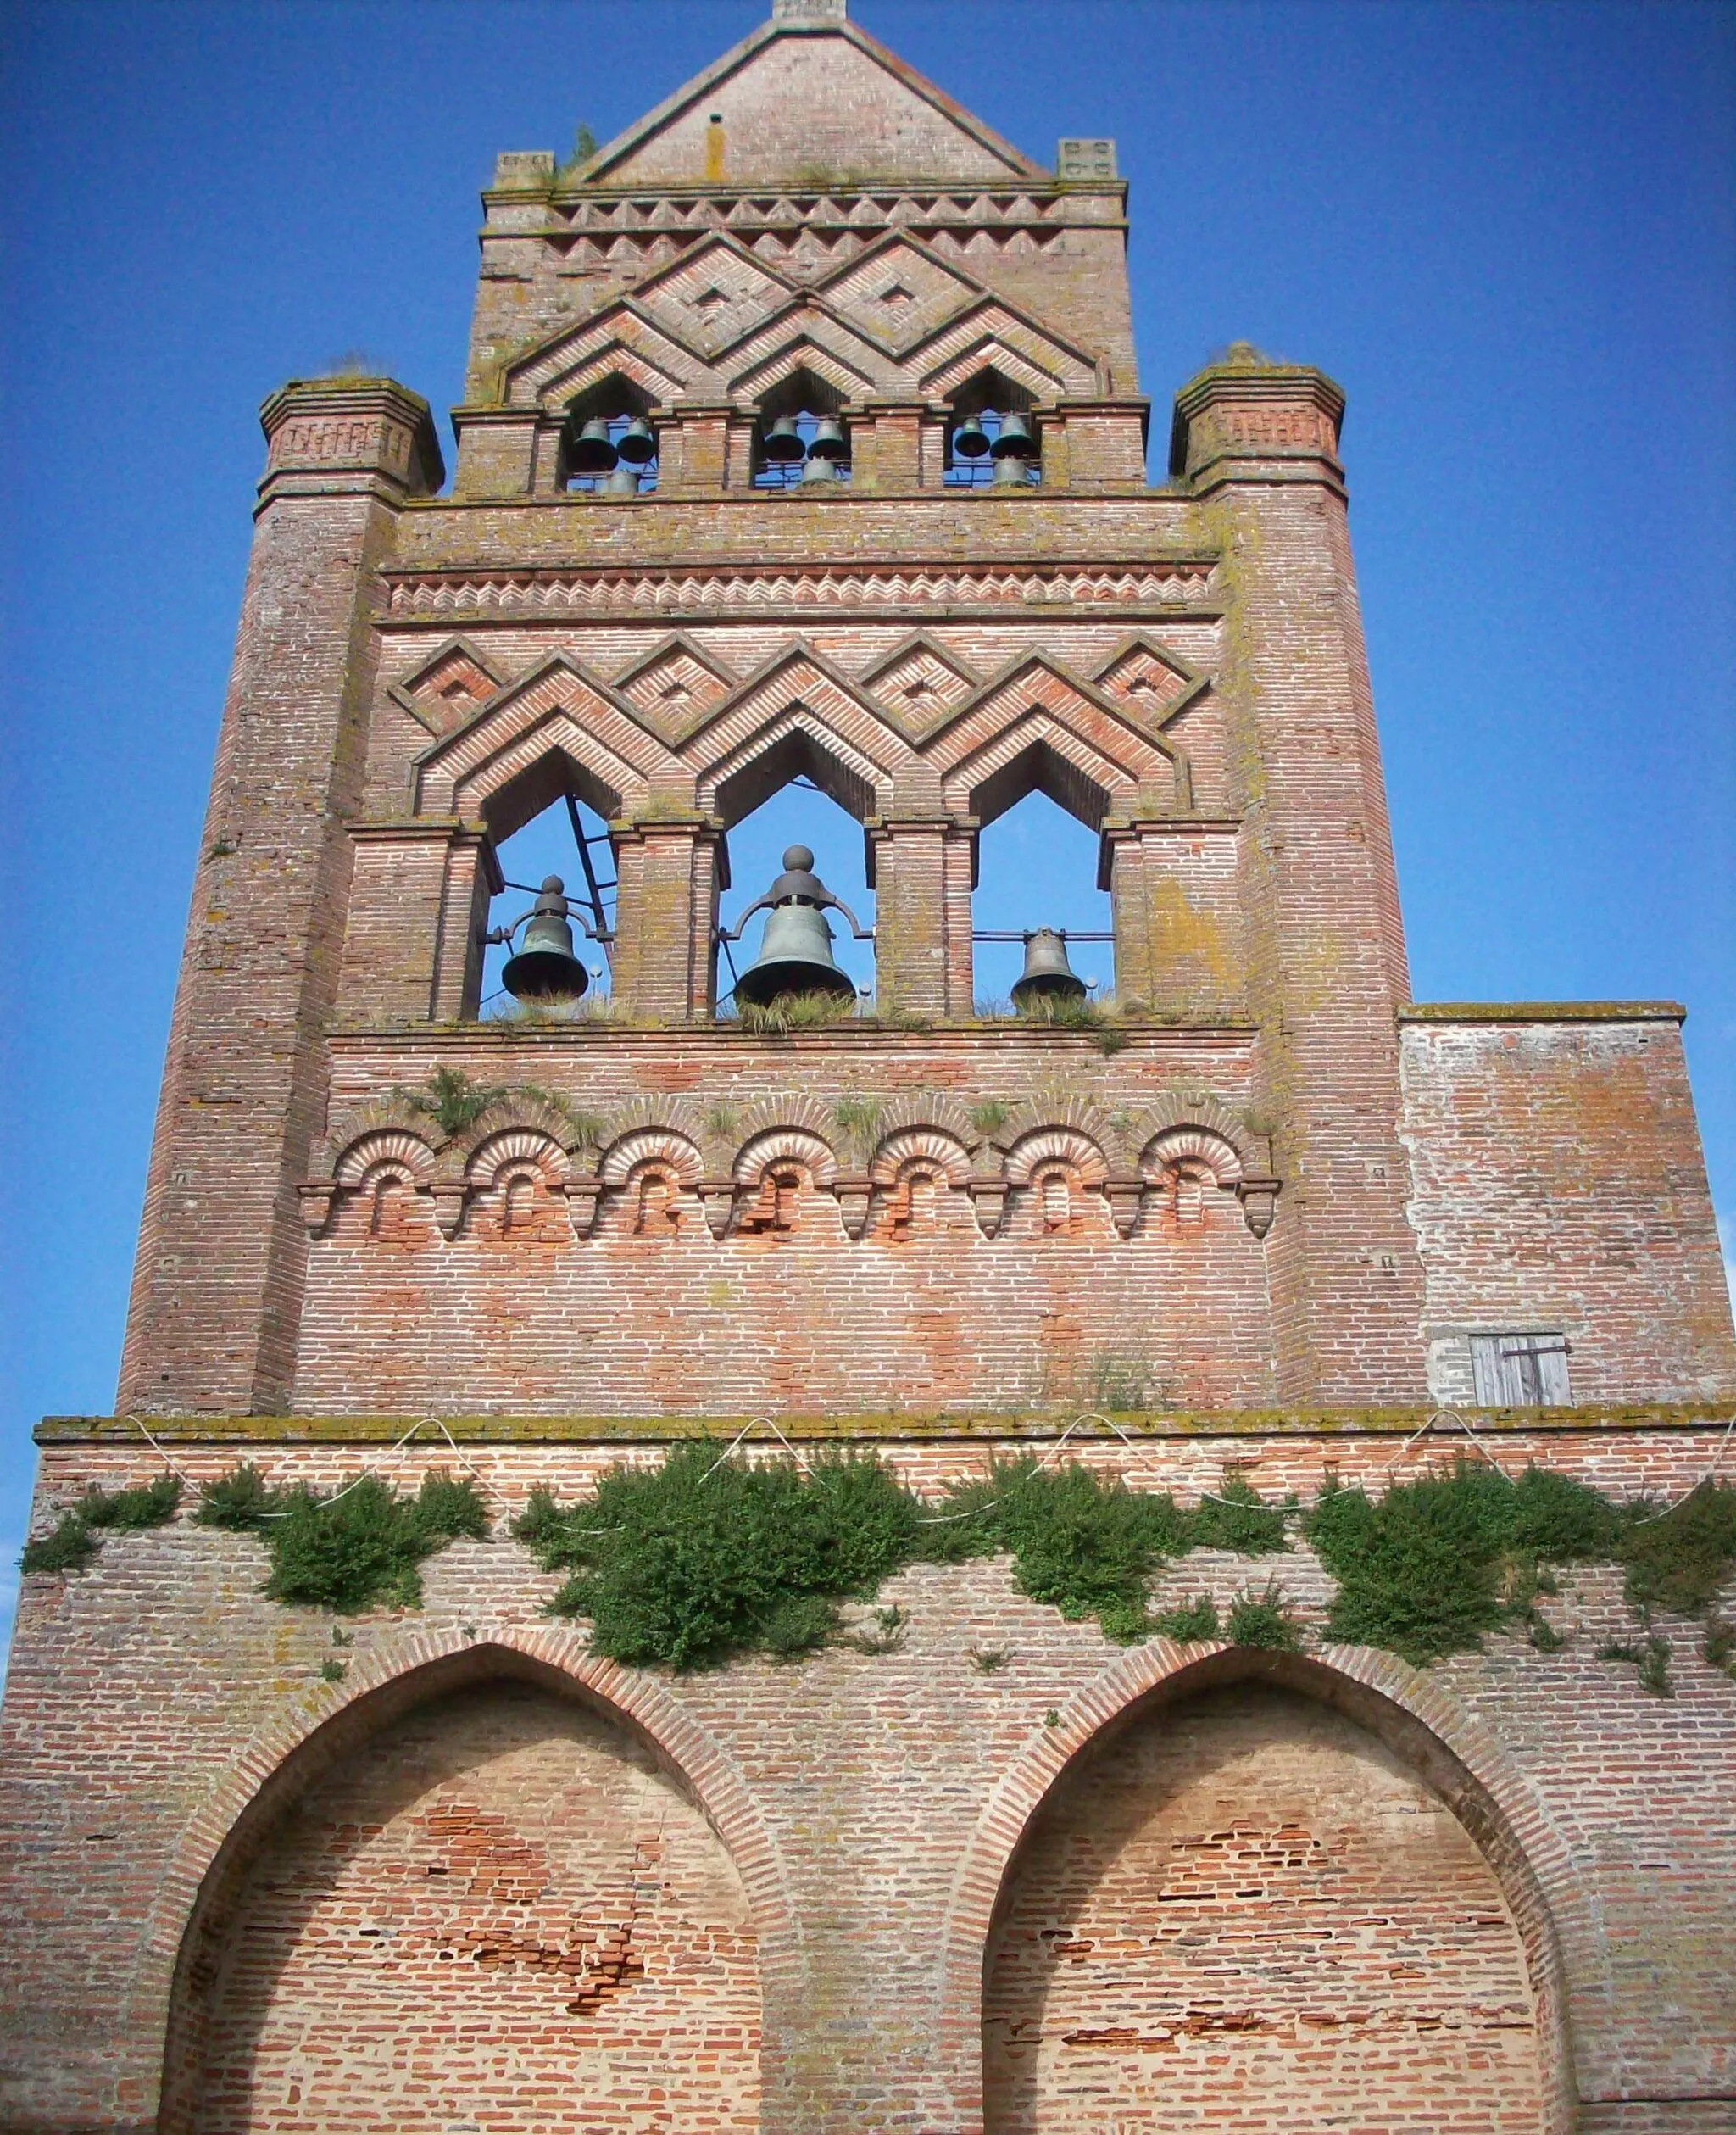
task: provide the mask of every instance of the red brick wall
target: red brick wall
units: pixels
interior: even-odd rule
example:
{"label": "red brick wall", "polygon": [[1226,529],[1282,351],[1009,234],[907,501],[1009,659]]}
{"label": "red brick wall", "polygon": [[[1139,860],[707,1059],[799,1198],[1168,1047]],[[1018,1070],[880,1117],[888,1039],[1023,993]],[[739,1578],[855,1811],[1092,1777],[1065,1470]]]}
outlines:
{"label": "red brick wall", "polygon": [[1472,1400],[1469,1332],[1552,1330],[1566,1335],[1570,1390],[1577,1399],[1622,1399],[1639,1393],[1696,1399],[1736,1391],[1736,1341],[1675,1010],[1421,1009],[1403,1023],[1404,1131],[1415,1188],[1411,1212],[1427,1274],[1427,1321],[1433,1382],[1444,1398]]}
{"label": "red brick wall", "polygon": [[[1176,1677],[1183,1658],[1159,1642],[1126,1652],[1016,1593],[1005,1563],[910,1569],[876,1597],[910,1612],[907,1642],[890,1654],[835,1649],[793,1667],[758,1660],[673,1681],[608,1668],[538,1610],[555,1583],[507,1540],[454,1545],[427,1564],[423,1612],[372,1611],[343,1626],[354,1644],[334,1647],[330,1618],[263,1599],[264,1552],[254,1540],[195,1528],[184,1516],[168,1529],[110,1536],[86,1572],[25,1580],[0,1743],[0,1899],[12,1924],[0,1949],[0,2125],[45,2135],[76,2127],[140,2135],[153,2113],[175,1960],[209,1865],[233,1830],[252,1828],[236,1866],[270,1845],[286,1878],[310,1825],[290,1803],[309,1785],[356,1803],[326,1820],[387,1827],[342,1869],[323,1922],[352,1920],[343,1878],[409,1861],[420,1781],[402,1809],[370,1812],[361,1797],[404,1700],[371,1720],[369,1701],[447,1655],[477,1689],[523,1653],[657,1748],[719,1832],[747,1892],[760,1957],[762,2124],[770,2135],[860,2135],[904,2121],[943,2135],[974,2135],[982,1954],[997,1893],[1027,1814],[1110,1722]],[[1736,1859],[1721,1804],[1736,1785],[1732,1686],[1698,1658],[1699,1626],[1665,1617],[1676,1695],[1650,1698],[1599,1646],[1636,1633],[1613,1566],[1569,1570],[1544,1609],[1566,1643],[1545,1655],[1512,1635],[1418,1675],[1389,1657],[1320,1647],[1328,1582],[1304,1550],[1266,1564],[1195,1556],[1158,1582],[1160,1607],[1210,1591],[1221,1604],[1276,1571],[1321,1659],[1311,1694],[1343,1706],[1353,1689],[1397,1716],[1378,1736],[1410,1775],[1400,1800],[1452,1836],[1415,1787],[1448,1803],[1497,1872],[1516,1916],[1533,1889],[1533,1983],[1555,1959],[1566,1978],[1579,2096],[1628,2135],[1610,2110],[1630,2098],[1677,2100],[1678,2125],[1710,2132],[1729,2110]],[[274,1480],[331,1485],[376,1463],[409,1489],[427,1468],[475,1462],[504,1518],[541,1481],[570,1497],[615,1458],[659,1458],[657,1441],[550,1424],[459,1428],[459,1456],[429,1433],[393,1462],[394,1423],[363,1444],[352,1426],[259,1424],[252,1436],[164,1423],[170,1453],[196,1482],[252,1455]],[[1413,1410],[1371,1433],[1347,1413],[1306,1432],[1198,1419],[1141,1435],[1132,1452],[1101,1431],[1068,1448],[1138,1483],[1194,1496],[1239,1458],[1263,1492],[1314,1494],[1327,1464],[1378,1487],[1422,1418]],[[1491,1450],[1515,1472],[1532,1456],[1620,1491],[1678,1495],[1714,1458],[1722,1424],[1589,1413],[1561,1431],[1489,1423]],[[41,1524],[86,1486],[145,1480],[158,1464],[135,1426],[113,1424],[45,1446]],[[991,1449],[1056,1441],[962,1418],[954,1428],[873,1437],[922,1488],[979,1467]],[[354,1719],[326,1766],[273,1792],[326,1725]],[[484,1761],[463,1723],[430,1747],[475,1774]],[[542,1843],[542,1792],[520,1787],[515,1829]],[[1326,1974],[1316,1983],[1345,2024],[1367,1998]],[[312,1930],[281,1956],[292,1971],[330,1958]],[[487,1992],[542,1991],[535,1966]],[[1160,1720],[1144,1736],[1157,1757],[1180,1721]],[[577,1832],[559,1874],[584,1887]],[[971,1649],[1004,1652],[1002,1667],[981,1674]],[[592,1756],[589,1722],[562,1738]],[[437,1667],[424,1696],[453,1687]],[[1257,1932],[1288,1932],[1288,1909]]]}
{"label": "red brick wall", "polygon": [[988,1957],[983,2010],[987,2129],[993,2135],[1042,2131],[1297,2131],[1535,2135],[1544,2121],[1538,2026],[1522,1943],[1494,1872],[1449,1810],[1387,1750],[1338,1714],[1283,1691],[1241,1686],[1136,1723],[1064,1780],[1045,1806],[1004,1895],[1004,1915]]}
{"label": "red brick wall", "polygon": [[441,2135],[458,2126],[505,2135],[608,2135],[645,2120],[709,2135],[759,2127],[760,2008],[754,1932],[737,1873],[704,1816],[643,1746],[602,1718],[524,1683],[504,1683],[439,1700],[392,1724],[294,1805],[245,1875],[206,1909],[194,1969],[197,1994],[170,2048],[184,2101],[164,2118],[165,2135],[328,2129]]}

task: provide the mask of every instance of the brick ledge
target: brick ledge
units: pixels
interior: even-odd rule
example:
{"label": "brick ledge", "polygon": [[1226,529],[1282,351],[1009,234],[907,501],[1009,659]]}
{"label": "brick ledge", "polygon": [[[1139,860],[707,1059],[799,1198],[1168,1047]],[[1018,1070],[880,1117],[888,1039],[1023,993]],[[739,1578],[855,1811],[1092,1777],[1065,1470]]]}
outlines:
{"label": "brick ledge", "polygon": [[[1132,1436],[1155,1439],[1297,1437],[1406,1437],[1421,1430],[1438,1410],[1429,1404],[1386,1407],[1121,1413],[1114,1420]],[[441,1419],[455,1440],[476,1443],[554,1443],[662,1442],[697,1435],[728,1440],[751,1422],[747,1417],[678,1413],[632,1417],[454,1415]],[[827,1416],[787,1414],[776,1419],[778,1429],[802,1441],[931,1441],[957,1439],[1043,1441],[1060,1438],[1073,1419],[1046,1414],[929,1412]],[[1711,1430],[1726,1427],[1736,1406],[1736,1395],[1722,1402],[1609,1403],[1546,1408],[1460,1411],[1481,1435]],[[395,1441],[417,1421],[413,1415],[285,1416],[148,1414],[142,1419],[153,1437],[172,1442],[365,1444]],[[49,1416],[32,1433],[39,1446],[143,1441],[138,1423],[125,1416]],[[757,1418],[749,1441],[775,1444],[775,1432]],[[1088,1426],[1079,1442],[1102,1442],[1112,1435]],[[1467,1442],[1449,1425],[1442,1441]]]}

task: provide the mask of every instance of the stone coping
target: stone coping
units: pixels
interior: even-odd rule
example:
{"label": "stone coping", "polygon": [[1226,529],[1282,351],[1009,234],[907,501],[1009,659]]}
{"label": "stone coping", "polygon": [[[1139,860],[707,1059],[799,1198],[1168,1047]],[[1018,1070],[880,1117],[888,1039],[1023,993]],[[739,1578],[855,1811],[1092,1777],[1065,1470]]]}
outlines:
{"label": "stone coping", "polygon": [[[1480,1435],[1709,1430],[1728,1425],[1736,1409],[1736,1396],[1722,1402],[1611,1403],[1544,1408],[1459,1409],[1416,1404],[1387,1407],[1124,1413],[1108,1420],[1093,1416],[965,1412],[764,1416],[673,1414],[620,1417],[453,1415],[437,1419],[457,1441],[476,1443],[571,1444],[670,1442],[696,1436],[726,1441],[743,1434],[752,1443],[776,1443],[780,1434],[805,1441],[1053,1441],[1074,1430],[1083,1443],[1112,1437],[1116,1428],[1144,1439],[1410,1436],[1441,1418],[1442,1435],[1463,1438],[1453,1423],[1461,1417]],[[50,1416],[32,1434],[39,1445],[142,1444],[144,1431],[167,1443],[391,1444],[434,1417],[403,1414],[286,1417],[247,1415]]]}
{"label": "stone coping", "polygon": [[1396,1011],[1399,1023],[1477,1023],[1686,1021],[1688,1012],[1684,1005],[1669,1000],[1492,1003],[1463,1002],[1406,1004]]}

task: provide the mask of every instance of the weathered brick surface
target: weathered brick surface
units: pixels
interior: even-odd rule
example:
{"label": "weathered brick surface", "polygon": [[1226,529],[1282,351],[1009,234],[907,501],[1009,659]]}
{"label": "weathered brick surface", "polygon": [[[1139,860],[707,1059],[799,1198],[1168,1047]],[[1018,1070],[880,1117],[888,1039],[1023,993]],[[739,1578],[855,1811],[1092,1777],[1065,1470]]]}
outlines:
{"label": "weathered brick surface", "polygon": [[1555,1329],[1568,1340],[1570,1387],[1581,1398],[1620,1399],[1636,1391],[1686,1399],[1728,1391],[1736,1373],[1728,1291],[1698,1141],[1681,1042],[1680,1012],[1661,1003],[1651,1010],[1565,1017],[1518,1010],[1432,1009],[1407,1016],[1403,1029],[1404,1130],[1415,1185],[1410,1212],[1427,1274],[1427,1322],[1433,1383],[1445,1399],[1472,1399],[1467,1331],[1532,1325]]}
{"label": "weathered brick surface", "polygon": [[739,1876],[700,1812],[646,1750],[603,1720],[530,1686],[504,1684],[436,1701],[392,1725],[298,1803],[251,1865],[205,1912],[187,1989],[179,2099],[165,2124],[207,2135],[328,2125],[401,2135],[453,2127],[615,2131],[654,2100],[664,2124],[709,2135],[758,2127],[760,2013],[754,1932]]}
{"label": "weathered brick surface", "polygon": [[[1561,1330],[1580,1410],[1472,1416],[1482,1452],[1556,1467],[1620,1495],[1680,1495],[1724,1454],[1736,1355],[1673,1013],[1413,1008],[1338,454],[1343,399],[1320,373],[1234,353],[1178,397],[1169,485],[1147,488],[1113,153],[1057,181],[812,0],[576,172],[510,154],[490,191],[453,494],[423,404],[387,380],[300,382],[267,403],[268,466],[170,1041],[115,1419],[45,1430],[36,1532],[79,1496],[156,1473],[147,1427],[194,1486],[252,1457],[277,1487],[470,1471],[502,1523],[431,1562],[423,1613],[370,1612],[337,1645],[326,1618],[264,1602],[260,1545],[192,1525],[110,1537],[84,1572],[25,1580],[4,1711],[2,2127],[49,2135],[384,2127],[553,2135],[623,2127],[832,2135],[1270,2127],[1708,2135],[1733,2113],[1733,1692],[1667,1619],[1676,1695],[1650,1698],[1598,1646],[1635,1633],[1612,1566],[1564,1575],[1552,1654],[1506,1637],[1427,1671],[1322,1642],[1330,1582],[1299,1548],[1277,1568],[1308,1631],[1305,1657],[1116,1647],[1015,1592],[1004,1563],[907,1570],[881,1597],[911,1612],[904,1644],[667,1681],[597,1660],[503,1524],[540,1484],[569,1498],[703,1421],[728,1439],[771,1411],[801,1439],[876,1447],[925,1492],[1112,1407],[1133,1441],[1083,1425],[1066,1453],[1192,1501],[1234,1462],[1264,1492],[1312,1497],[1329,1469],[1374,1488],[1471,1441],[1426,1435],[1428,1397],[1465,1404],[1475,1333]],[[862,822],[876,897],[879,1017],[773,1041],[715,1023],[715,928],[731,828],[799,774]],[[1037,789],[1099,833],[1123,1021],[1104,1036],[976,1021],[970,889],[976,837]],[[568,792],[609,818],[620,884],[611,1012],[565,1026],[476,1021],[497,843]],[[565,493],[563,431],[596,394],[655,421],[658,491],[610,499]],[[832,493],[752,491],[756,431],[791,394],[841,413],[854,477]],[[949,425],[984,402],[1030,413],[1043,481],[1014,494],[944,486]],[[1160,1605],[1247,1588],[1246,1561],[1201,1554],[1160,1580]],[[441,1070],[491,1094],[482,1116],[448,1134],[428,1108]]]}
{"label": "weathered brick surface", "polygon": [[[287,1812],[298,1788],[369,1789],[399,1755],[401,1703],[370,1716],[376,1695],[474,1695],[516,1666],[627,1730],[610,1751],[589,1722],[552,1728],[571,1787],[605,1764],[620,1785],[584,1826],[615,1830],[647,1782],[629,1736],[652,1741],[726,1844],[750,1903],[764,2014],[761,2126],[779,2131],[972,2130],[982,2073],[976,1996],[996,1898],[1025,1826],[1071,1759],[1154,1695],[1185,1702],[1143,1726],[1154,1758],[1189,1728],[1189,1658],[1158,1642],[1126,1653],[1015,1592],[1005,1564],[910,1569],[884,1590],[910,1612],[908,1642],[892,1654],[832,1651],[795,1668],[750,1661],[715,1675],[662,1681],[590,1660],[583,1637],[537,1614],[554,1583],[508,1541],[457,1544],[427,1565],[426,1610],[356,1619],[342,1684],[320,1683],[331,1619],[263,1601],[259,1545],[180,1522],[164,1530],[112,1537],[84,1574],[26,1581],[7,1710],[4,1854],[31,1899],[8,1943],[8,2126],[132,2127],[148,2119],[181,1936],[209,1865],[234,1829],[239,1871],[286,1881],[325,1811]],[[1391,1865],[1389,1803],[1439,1833],[1434,1851],[1467,1865],[1440,1803],[1468,1831],[1526,1941],[1538,2082],[1549,2098],[1728,2099],[1735,1848],[1731,1686],[1697,1658],[1697,1627],[1666,1619],[1677,1696],[1651,1699],[1597,1647],[1633,1631],[1612,1568],[1570,1572],[1547,1611],[1566,1642],[1548,1656],[1511,1636],[1420,1675],[1386,1656],[1327,1648],[1291,1686],[1345,1713],[1310,1785],[1341,1755],[1394,1787],[1359,1821],[1354,1791],[1332,1779],[1333,1843]],[[1333,1429],[1279,1432],[1260,1419],[1142,1432],[1132,1453],[1105,1433],[1072,1440],[1069,1453],[1188,1498],[1242,1458],[1262,1491],[1316,1491],[1327,1466],[1372,1485],[1391,1474],[1415,1412],[1372,1434],[1347,1411]],[[1488,1419],[1488,1444],[1510,1469],[1534,1456],[1614,1491],[1679,1492],[1703,1472],[1718,1442],[1714,1424],[1589,1413],[1565,1431]],[[389,1469],[407,1488],[430,1466],[473,1461],[504,1518],[541,1480],[575,1494],[610,1459],[657,1458],[656,1443],[548,1424],[461,1428],[459,1456],[428,1434]],[[330,2027],[384,1987],[379,1952],[338,2003],[320,1985],[359,1877],[408,1859],[420,1782],[400,1811],[335,1818],[381,1830],[292,1937],[281,1910],[269,1915],[285,1987],[270,2023]],[[395,1424],[369,1445],[313,1420],[300,1427],[164,1425],[164,1446],[195,1481],[248,1454],[275,1480],[335,1484],[385,1456]],[[134,1426],[58,1431],[45,1449],[45,1513],[86,1486],[144,1480],[156,1463]],[[943,1426],[876,1443],[922,1488],[978,1467],[998,1441]],[[1183,1560],[1161,1582],[1160,1603],[1262,1586],[1271,1567],[1216,1556]],[[1265,1754],[1223,1765],[1226,1821],[1263,1828],[1275,1798]],[[1316,1637],[1329,1586],[1305,1552],[1275,1566]],[[1222,1928],[1248,1951],[1294,1922],[1252,1896]],[[1367,1993],[1316,1966],[1307,1987],[1345,2026]],[[457,1704],[426,1754],[487,1764]],[[171,2048],[178,2066],[198,2027],[183,1995]],[[502,2107],[493,2125],[515,2132],[563,2124]],[[1488,1943],[1474,1924],[1449,1968],[1456,1977]],[[1117,2060],[1118,2082],[1149,2081],[1151,2054]],[[971,1648],[1008,1653],[997,1673],[979,1674]],[[310,1768],[328,1720],[351,1721]],[[526,1788],[521,1838],[544,1812]],[[585,1888],[582,1848],[561,1871]],[[1529,2126],[1570,2126],[1552,2105]],[[631,1995],[598,2006],[626,2021]]]}
{"label": "weathered brick surface", "polygon": [[1341,1716],[1283,1692],[1239,1688],[1133,1728],[1070,1775],[1046,1805],[1013,1878],[986,1974],[983,2021],[988,2122],[1008,2133],[1050,2127],[1266,2129],[1535,2131],[1542,2108],[1538,2025],[1521,1937],[1491,1868],[1450,1813],[1393,1755]]}

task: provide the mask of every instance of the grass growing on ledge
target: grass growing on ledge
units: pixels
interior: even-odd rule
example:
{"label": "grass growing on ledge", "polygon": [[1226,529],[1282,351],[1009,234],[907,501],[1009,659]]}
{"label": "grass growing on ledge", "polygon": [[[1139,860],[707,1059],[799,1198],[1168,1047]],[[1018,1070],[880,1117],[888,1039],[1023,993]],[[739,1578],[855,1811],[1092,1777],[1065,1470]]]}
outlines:
{"label": "grass growing on ledge", "polygon": [[400,1498],[374,1474],[326,1498],[303,1487],[281,1494],[270,1491],[251,1463],[245,1463],[205,1488],[194,1519],[200,1525],[259,1534],[271,1558],[271,1572],[262,1591],[270,1598],[351,1614],[374,1606],[420,1607],[420,1564],[461,1536],[481,1539],[489,1531],[486,1510],[473,1486],[438,1470],[427,1473],[415,1499]]}
{"label": "grass growing on ledge", "polygon": [[819,989],[813,992],[784,995],[765,1005],[737,1000],[734,1019],[743,1031],[760,1035],[782,1036],[796,1031],[821,1028],[856,1016],[859,1005],[856,997]]}
{"label": "grass growing on ledge", "polygon": [[64,1513],[53,1531],[27,1541],[19,1559],[19,1569],[25,1574],[57,1572],[80,1569],[97,1552],[97,1534],[106,1530],[136,1530],[164,1525],[172,1519],[181,1499],[181,1486],[178,1477],[166,1472],[150,1484],[110,1493],[92,1487],[76,1505]]}

